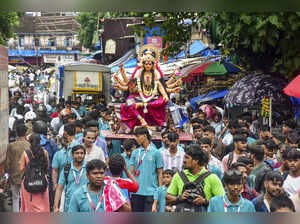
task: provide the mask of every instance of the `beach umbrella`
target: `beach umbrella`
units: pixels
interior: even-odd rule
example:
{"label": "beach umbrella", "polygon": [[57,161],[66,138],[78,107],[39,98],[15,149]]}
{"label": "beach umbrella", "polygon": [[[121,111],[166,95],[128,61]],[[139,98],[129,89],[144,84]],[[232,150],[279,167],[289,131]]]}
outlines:
{"label": "beach umbrella", "polygon": [[274,77],[270,75],[264,74],[257,74],[253,75],[249,75],[237,81],[229,90],[229,91],[224,98],[224,100],[227,104],[234,105],[240,105],[240,106],[244,105],[251,106],[261,104],[261,99],[264,97],[272,97],[273,104],[285,105],[289,105],[290,103],[288,96],[284,95],[282,89],[287,85],[287,81],[283,79]]}
{"label": "beach umbrella", "polygon": [[228,73],[232,73],[236,74],[242,71],[240,67],[229,62],[207,62],[209,63],[205,63],[205,64],[195,68],[195,69],[190,72],[189,71],[189,75],[207,75],[211,76],[218,75],[223,75]]}
{"label": "beach umbrella", "polygon": [[300,74],[295,78],[284,88],[283,92],[288,95],[291,96],[298,98],[300,98]]}

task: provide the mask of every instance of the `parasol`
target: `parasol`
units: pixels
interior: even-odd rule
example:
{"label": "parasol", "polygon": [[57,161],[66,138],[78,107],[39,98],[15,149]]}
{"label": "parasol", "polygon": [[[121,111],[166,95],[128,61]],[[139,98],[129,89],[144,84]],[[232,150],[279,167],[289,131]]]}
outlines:
{"label": "parasol", "polygon": [[253,75],[249,75],[239,80],[230,88],[228,94],[224,97],[224,101],[229,104],[242,106],[243,105],[251,106],[255,105],[260,104],[263,97],[272,97],[273,104],[287,105],[289,104],[289,100],[287,96],[282,92],[283,88],[287,85],[287,81],[283,79],[274,77],[270,75],[260,74]]}
{"label": "parasol", "polygon": [[284,88],[283,92],[287,95],[292,96],[298,98],[300,98],[300,74],[295,78]]}
{"label": "parasol", "polygon": [[241,72],[241,70],[238,66],[233,64],[229,62],[210,62],[196,68],[190,72],[189,71],[189,75],[202,75],[202,74],[211,76],[216,75],[223,75],[228,73],[232,73],[236,74],[240,72]]}

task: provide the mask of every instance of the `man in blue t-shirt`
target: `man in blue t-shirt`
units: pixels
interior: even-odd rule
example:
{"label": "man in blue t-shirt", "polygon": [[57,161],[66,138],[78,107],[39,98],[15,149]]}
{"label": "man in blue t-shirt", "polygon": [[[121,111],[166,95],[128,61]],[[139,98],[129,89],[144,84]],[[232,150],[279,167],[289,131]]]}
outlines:
{"label": "man in blue t-shirt", "polygon": [[131,207],[128,201],[118,186],[114,184],[110,186],[110,190],[114,190],[114,198],[111,198],[111,194],[105,193],[106,185],[104,180],[106,172],[106,164],[100,160],[95,159],[90,161],[86,164],[86,175],[89,183],[82,186],[72,195],[70,203],[68,212],[102,212],[109,211],[116,212],[114,211],[131,212]]}
{"label": "man in blue t-shirt", "polygon": [[223,196],[216,196],[214,197],[209,201],[208,212],[222,212],[226,213],[229,212],[233,213],[246,212],[255,212],[255,210],[254,206],[251,201],[248,200],[242,197],[241,194],[243,188],[242,179],[243,178],[242,173],[238,170],[233,169],[224,173],[223,181],[227,190],[227,193]]}
{"label": "man in blue t-shirt", "polygon": [[153,197],[155,192],[159,186],[162,186],[162,177],[163,163],[161,153],[151,143],[151,137],[147,128],[145,127],[140,127],[135,129],[136,142],[141,146],[135,150],[132,154],[130,160],[131,172],[135,177],[139,185],[139,189],[137,193],[132,194],[132,210],[135,212],[152,212]]}
{"label": "man in blue t-shirt", "polygon": [[69,205],[71,198],[72,194],[81,186],[85,185],[88,181],[86,177],[86,169],[84,160],[86,152],[85,148],[81,145],[77,145],[72,148],[72,156],[73,160],[71,164],[71,167],[67,175],[63,172],[60,173],[60,176],[55,194],[54,207],[54,211],[57,212],[59,211],[59,202],[61,199],[62,193],[65,188],[65,191],[64,212],[68,212]]}

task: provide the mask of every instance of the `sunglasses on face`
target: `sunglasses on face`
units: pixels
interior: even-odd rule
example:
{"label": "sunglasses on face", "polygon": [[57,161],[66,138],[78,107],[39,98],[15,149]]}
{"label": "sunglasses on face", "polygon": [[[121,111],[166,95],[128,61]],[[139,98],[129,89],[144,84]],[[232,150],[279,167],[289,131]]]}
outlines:
{"label": "sunglasses on face", "polygon": [[242,172],[238,170],[230,170],[225,173],[229,176],[242,176]]}

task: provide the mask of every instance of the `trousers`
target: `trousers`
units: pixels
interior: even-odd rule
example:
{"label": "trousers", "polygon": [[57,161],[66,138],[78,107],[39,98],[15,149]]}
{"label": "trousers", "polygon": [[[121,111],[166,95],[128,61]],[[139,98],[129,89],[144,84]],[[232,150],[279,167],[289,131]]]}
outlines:
{"label": "trousers", "polygon": [[20,195],[21,185],[15,184],[17,185],[11,184],[12,198],[12,204],[13,202],[12,206],[13,212],[20,212]]}
{"label": "trousers", "polygon": [[152,207],[154,200],[153,196],[146,196],[134,194],[132,194],[131,203],[133,213],[134,212],[152,212]]}

